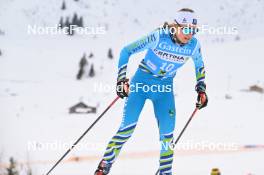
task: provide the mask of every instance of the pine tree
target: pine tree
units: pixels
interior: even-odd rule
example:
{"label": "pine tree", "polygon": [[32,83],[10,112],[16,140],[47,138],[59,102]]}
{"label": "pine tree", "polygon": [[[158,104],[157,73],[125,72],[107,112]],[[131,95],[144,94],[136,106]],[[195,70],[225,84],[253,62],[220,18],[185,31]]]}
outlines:
{"label": "pine tree", "polygon": [[88,62],[86,58],[86,54],[84,53],[83,57],[81,58],[80,63],[79,62],[80,68],[81,68],[88,64]]}
{"label": "pine tree", "polygon": [[61,17],[59,23],[59,29],[66,27],[65,26],[63,22],[63,17]]}
{"label": "pine tree", "polygon": [[93,56],[95,55],[91,52],[89,56],[89,58],[95,57]]}
{"label": "pine tree", "polygon": [[17,169],[16,168],[16,163],[13,157],[12,157],[9,159],[10,163],[8,168],[6,168],[7,174],[8,175],[18,175],[19,174]]}
{"label": "pine tree", "polygon": [[109,48],[108,53],[108,58],[113,59],[113,55],[112,50],[113,49]]}
{"label": "pine tree", "polygon": [[72,20],[72,23],[70,24],[78,26],[78,16],[75,12]]}
{"label": "pine tree", "polygon": [[85,71],[84,70],[85,66],[89,65],[88,64],[88,62],[86,58],[86,55],[85,52],[79,63],[79,70],[76,77],[79,81],[83,76]]}
{"label": "pine tree", "polygon": [[64,25],[66,26],[64,27],[70,27],[69,17],[66,17],[66,20]]}
{"label": "pine tree", "polygon": [[95,75],[94,65],[92,63],[89,73],[89,77],[94,77]]}
{"label": "pine tree", "polygon": [[80,27],[84,27],[83,20],[83,18],[82,15],[78,21],[78,26]]}
{"label": "pine tree", "polygon": [[79,80],[82,78],[82,77],[84,73],[84,70],[80,68],[78,72],[76,77],[78,81]]}
{"label": "pine tree", "polygon": [[61,10],[65,10],[66,9],[66,5],[64,0],[62,4]]}
{"label": "pine tree", "polygon": [[73,31],[74,30],[70,30],[71,24],[69,18],[69,17],[66,18],[65,27],[69,28],[67,30],[68,35],[73,35],[74,34]]}

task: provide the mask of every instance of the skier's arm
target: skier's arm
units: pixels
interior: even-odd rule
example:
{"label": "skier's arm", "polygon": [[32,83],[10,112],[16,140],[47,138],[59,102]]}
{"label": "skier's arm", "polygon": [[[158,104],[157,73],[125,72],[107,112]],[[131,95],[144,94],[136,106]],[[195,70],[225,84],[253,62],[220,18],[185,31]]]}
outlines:
{"label": "skier's arm", "polygon": [[126,77],[127,66],[129,59],[129,57],[133,54],[146,50],[146,49],[155,48],[158,42],[159,38],[159,30],[156,30],[148,35],[126,46],[121,50],[118,66],[118,76],[117,80],[125,79]]}
{"label": "skier's arm", "polygon": [[196,76],[197,84],[200,82],[204,82],[205,78],[205,71],[203,59],[201,52],[201,47],[199,43],[197,43],[196,49],[194,51],[193,57],[192,57],[194,64],[195,68],[195,72]]}
{"label": "skier's arm", "polygon": [[197,92],[198,93],[196,107],[199,109],[201,109],[207,106],[208,100],[208,98],[206,92],[206,84],[204,83],[205,77],[205,73],[204,64],[201,52],[201,47],[199,43],[198,42],[196,48],[194,52],[193,59],[195,67],[196,77],[197,83],[195,87],[195,89]]}

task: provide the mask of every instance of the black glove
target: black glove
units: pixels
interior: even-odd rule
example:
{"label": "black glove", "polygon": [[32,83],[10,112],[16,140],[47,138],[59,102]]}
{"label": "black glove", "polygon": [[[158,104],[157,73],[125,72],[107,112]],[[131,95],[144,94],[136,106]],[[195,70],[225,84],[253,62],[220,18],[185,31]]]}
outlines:
{"label": "black glove", "polygon": [[116,88],[116,92],[119,97],[123,99],[124,97],[128,97],[129,89],[129,82],[128,84],[129,79],[120,79],[122,80],[118,80],[117,83]]}
{"label": "black glove", "polygon": [[208,97],[205,91],[206,91],[206,86],[204,82],[198,82],[195,88],[196,92],[198,93],[196,107],[199,109],[201,109],[207,106],[208,101]]}

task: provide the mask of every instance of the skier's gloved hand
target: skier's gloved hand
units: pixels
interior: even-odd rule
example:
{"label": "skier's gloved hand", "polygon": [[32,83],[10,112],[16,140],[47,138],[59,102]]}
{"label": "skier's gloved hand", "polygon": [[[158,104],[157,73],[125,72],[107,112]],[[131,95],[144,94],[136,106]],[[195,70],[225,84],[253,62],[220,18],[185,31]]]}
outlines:
{"label": "skier's gloved hand", "polygon": [[206,92],[206,86],[204,82],[198,82],[195,88],[196,92],[198,93],[196,107],[199,109],[201,109],[207,106],[208,100],[208,98]]}
{"label": "skier's gloved hand", "polygon": [[196,106],[198,109],[201,109],[207,106],[208,100],[207,94],[204,92],[200,92],[202,93],[198,93],[197,99]]}
{"label": "skier's gloved hand", "polygon": [[129,82],[128,84],[129,79],[120,79],[122,80],[118,80],[117,83],[116,88],[116,92],[119,97],[123,99],[124,97],[128,97],[129,89]]}

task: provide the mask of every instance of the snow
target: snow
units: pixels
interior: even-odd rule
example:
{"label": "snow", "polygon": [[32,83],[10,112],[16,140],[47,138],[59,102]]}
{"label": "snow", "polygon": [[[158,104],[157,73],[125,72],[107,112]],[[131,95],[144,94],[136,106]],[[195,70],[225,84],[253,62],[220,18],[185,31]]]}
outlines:
{"label": "snow", "polygon": [[[176,9],[187,6],[196,9],[201,21],[214,26],[220,25],[237,26],[241,40],[234,42],[234,36],[198,36],[201,40],[202,50],[206,65],[209,102],[208,107],[199,111],[179,142],[180,146],[193,146],[199,143],[206,147],[199,151],[193,147],[186,151],[181,147],[175,152],[174,173],[188,175],[199,174],[208,174],[212,168],[217,167],[221,170],[222,174],[248,174],[261,175],[263,171],[262,163],[264,156],[263,147],[252,149],[244,149],[243,145],[264,145],[263,135],[263,94],[240,91],[254,84],[264,87],[263,70],[262,47],[264,43],[262,35],[264,2],[260,0],[248,1],[242,0],[235,2],[225,0],[217,1],[212,6],[211,1],[206,0],[194,2],[188,0],[175,2],[171,0],[161,5],[159,1],[153,1],[151,6],[148,1],[97,1],[89,2],[80,0],[79,4],[69,0],[65,1],[68,8],[65,12],[60,11],[61,1],[39,1],[28,0],[24,2],[16,0],[9,0],[4,2],[0,0],[0,29],[6,33],[0,36],[0,48],[3,54],[0,58],[0,147],[1,157],[0,168],[12,156],[20,163],[30,162],[34,175],[44,174],[68,148],[91,124],[115,97],[114,89],[116,77],[116,68],[119,52],[122,46],[149,32],[166,20],[171,20]],[[133,136],[124,147],[119,158],[113,167],[111,174],[154,174],[158,165],[159,144],[158,139],[158,131],[151,102],[147,101]],[[84,138],[78,147],[69,154],[63,163],[56,168],[53,173],[57,175],[83,174],[92,174],[103,154],[106,144],[116,131],[121,121],[123,101],[119,100]],[[61,16],[71,16],[76,11],[85,17],[86,24],[93,25],[102,25],[108,24],[109,28],[106,35],[93,36],[35,35],[27,35],[27,24],[44,26],[56,25]],[[175,79],[175,89],[177,113],[177,123],[175,133],[177,137],[193,110],[196,94],[194,90],[195,81],[193,64],[190,60],[178,73]],[[93,52],[95,57],[87,61],[95,65],[96,77],[77,81],[76,76],[78,69],[78,64],[84,52],[88,55]],[[68,108],[81,100],[98,105],[98,114],[76,115],[68,114]],[[142,53],[131,57],[129,65],[129,77],[132,76],[144,53]],[[232,146],[227,150],[209,150],[208,145],[217,143]],[[111,60],[107,58],[107,51],[112,46],[115,59]],[[109,91],[98,91],[99,84],[107,84]],[[78,157],[80,161],[71,161],[74,156]],[[224,42],[216,42],[218,38],[223,38]],[[226,94],[230,95],[232,99],[225,99]]]}

